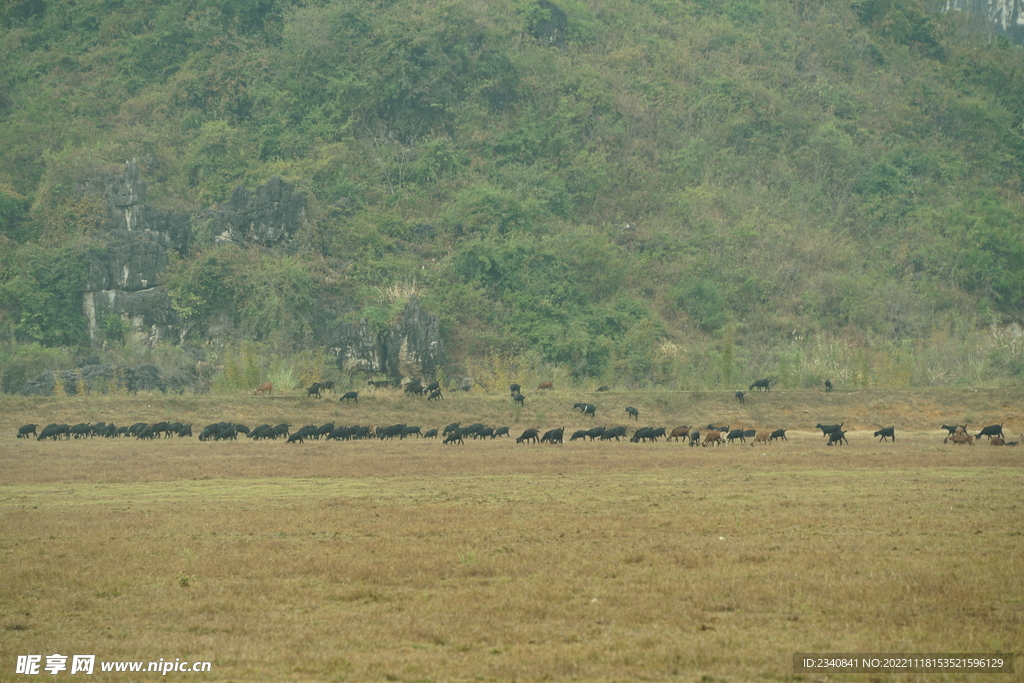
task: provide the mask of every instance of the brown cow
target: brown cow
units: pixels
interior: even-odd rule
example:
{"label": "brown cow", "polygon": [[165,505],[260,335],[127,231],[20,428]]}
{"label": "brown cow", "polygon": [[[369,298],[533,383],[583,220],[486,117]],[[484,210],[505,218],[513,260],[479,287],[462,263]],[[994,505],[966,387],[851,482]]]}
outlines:
{"label": "brown cow", "polygon": [[959,445],[966,443],[973,446],[974,436],[968,433],[964,433],[960,434],[955,434],[944,439],[944,443],[952,442]]}
{"label": "brown cow", "polygon": [[707,433],[703,441],[702,446],[706,446],[710,443],[713,443],[716,447],[722,443],[722,435],[720,431],[716,430],[713,430]]}
{"label": "brown cow", "polygon": [[538,390],[553,390],[553,381],[543,381],[538,386]]}
{"label": "brown cow", "polygon": [[762,442],[766,444],[769,443],[769,438],[772,433],[767,430],[758,430],[753,441],[752,440],[751,446],[759,442]]}
{"label": "brown cow", "polygon": [[273,389],[273,383],[269,382],[262,384],[254,390],[253,395],[263,395],[264,393],[268,393],[272,395]]}
{"label": "brown cow", "polygon": [[692,427],[686,426],[681,426],[672,430],[667,440],[674,439],[678,442],[680,437],[687,437],[688,439]]}
{"label": "brown cow", "polygon": [[1006,444],[1003,438],[997,436],[993,436],[990,440],[990,446],[1002,446]]}

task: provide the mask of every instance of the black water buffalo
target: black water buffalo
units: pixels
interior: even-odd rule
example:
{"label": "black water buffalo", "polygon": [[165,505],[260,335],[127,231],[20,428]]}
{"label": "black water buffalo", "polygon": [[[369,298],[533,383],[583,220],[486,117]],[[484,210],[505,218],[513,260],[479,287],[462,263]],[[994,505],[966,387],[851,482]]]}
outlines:
{"label": "black water buffalo", "polygon": [[294,433],[289,436],[286,443],[304,443],[305,435],[301,429]]}
{"label": "black water buffalo", "polygon": [[826,393],[827,393],[831,392],[833,388],[833,384],[829,378],[824,381],[824,385]]}
{"label": "black water buffalo", "polygon": [[745,402],[745,393],[742,391],[736,391],[735,394],[735,398],[742,404],[746,403]]}
{"label": "black water buffalo", "polygon": [[951,436],[957,433],[957,430],[960,430],[962,434],[967,432],[967,425],[948,425],[944,424],[940,427],[946,430]]}
{"label": "black water buffalo", "polygon": [[519,404],[525,408],[525,397],[522,393],[517,393],[512,395],[513,402]]}
{"label": "black water buffalo", "polygon": [[697,430],[691,430],[689,436],[689,447],[699,446],[701,441],[701,433]]}
{"label": "black water buffalo", "polygon": [[587,430],[576,430],[572,435],[569,440],[570,442],[581,439],[585,439],[587,435]]}
{"label": "black water buffalo", "polygon": [[350,400],[358,404],[358,391],[348,391],[339,398],[339,402]]}
{"label": "black water buffalo", "polygon": [[321,398],[322,387],[320,383],[313,383],[306,391],[307,393],[307,397],[312,397]]}
{"label": "black water buffalo", "polygon": [[586,436],[592,441],[596,439],[601,437],[605,431],[605,427],[601,426],[602,427],[595,427],[585,431]]}
{"label": "black water buffalo", "polygon": [[759,391],[770,391],[770,379],[758,379],[749,386],[747,390],[754,390],[755,388]]}
{"label": "black water buffalo", "polygon": [[38,436],[37,431],[37,424],[27,424],[20,427],[17,434],[17,438],[23,438],[27,439],[30,435],[33,436]]}
{"label": "black water buffalo", "polygon": [[881,437],[880,442],[886,441],[890,437],[894,443],[895,442],[894,427],[893,425],[892,427],[879,429],[873,433],[874,437]]}
{"label": "black water buffalo", "polygon": [[407,436],[415,434],[418,438],[422,437],[421,428],[420,426],[407,426],[402,429],[401,438],[403,439]]}
{"label": "black water buffalo", "polygon": [[463,431],[459,429],[455,429],[449,433],[443,441],[444,444],[457,443],[464,444]]}
{"label": "black water buffalo", "polygon": [[495,429],[493,436],[492,434],[492,439],[497,438],[501,436],[510,436],[509,431],[509,427],[503,426]]}
{"label": "black water buffalo", "polygon": [[441,399],[443,400],[443,396],[441,391],[438,389],[434,389],[436,390],[431,391],[428,397],[428,401],[432,401],[436,400]]}
{"label": "black water buffalo", "polygon": [[437,428],[433,428],[423,433],[423,438],[438,438],[438,432]]}
{"label": "black water buffalo", "polygon": [[778,429],[773,431],[769,437],[769,442],[779,439],[788,441],[788,438],[786,436],[786,429]]}
{"label": "black water buffalo", "polygon": [[442,436],[446,436],[451,432],[459,429],[460,423],[456,422],[457,423],[452,423],[446,426],[442,432]]}
{"label": "black water buffalo", "polygon": [[514,383],[510,385],[510,395],[514,395],[521,392],[521,385],[517,384],[518,383]]}
{"label": "black water buffalo", "polygon": [[635,407],[630,406],[625,408],[625,412],[631,417],[638,422],[639,412]]}
{"label": "black water buffalo", "polygon": [[37,440],[51,439],[56,441],[62,437],[70,440],[70,426],[66,424],[51,423],[42,429],[42,430],[37,437]]}

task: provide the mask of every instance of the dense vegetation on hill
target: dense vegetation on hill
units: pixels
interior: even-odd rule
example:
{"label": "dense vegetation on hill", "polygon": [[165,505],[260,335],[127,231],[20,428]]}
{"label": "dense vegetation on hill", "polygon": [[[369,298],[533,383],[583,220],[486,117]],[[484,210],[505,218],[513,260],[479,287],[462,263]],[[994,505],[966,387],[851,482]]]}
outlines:
{"label": "dense vegetation on hill", "polygon": [[[306,249],[272,258],[252,249],[216,246],[198,223],[191,253],[172,263],[167,285],[195,329],[230,310],[241,338],[260,340],[283,352],[319,344],[303,313],[340,297],[375,321],[394,315],[385,288],[412,290],[441,317],[452,372],[483,374],[511,362],[592,380],[728,387],[765,374],[801,386],[830,377],[862,385],[1002,381],[1024,373],[1024,343],[1015,324],[1024,319],[1024,54],[959,13],[943,14],[923,0],[649,0],[500,0],[483,4],[458,0],[208,0],[47,2],[19,0],[0,9],[0,313],[6,359],[40,356],[39,348],[83,345],[76,270],[97,226],[96,203],[75,190],[84,175],[138,158],[149,181],[151,204],[197,211],[276,174],[302,187],[311,199]],[[268,281],[257,291],[242,275],[258,260]]]}

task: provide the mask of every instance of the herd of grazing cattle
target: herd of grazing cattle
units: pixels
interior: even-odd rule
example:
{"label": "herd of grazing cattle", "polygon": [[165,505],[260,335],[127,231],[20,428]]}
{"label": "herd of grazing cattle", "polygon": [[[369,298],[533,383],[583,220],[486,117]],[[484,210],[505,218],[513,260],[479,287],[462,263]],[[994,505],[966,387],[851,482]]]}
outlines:
{"label": "herd of grazing cattle", "polygon": [[[386,426],[306,425],[293,431],[290,424],[262,424],[252,429],[243,424],[224,422],[208,424],[198,435],[199,441],[237,441],[239,433],[253,441],[282,439],[289,443],[300,443],[306,440],[324,440],[403,439],[407,437],[436,438],[443,437],[443,444],[464,444],[466,439],[494,439],[510,435],[508,426],[490,427],[478,422],[463,428],[459,422],[451,423],[441,430],[434,428],[423,431],[420,426],[401,423]],[[750,442],[751,446],[787,440],[787,429],[736,429],[708,424],[703,435],[698,428],[684,425],[670,429],[663,427],[638,427],[629,434],[626,426],[595,427],[573,431],[568,441],[618,441],[626,439],[631,443],[684,440],[691,446],[716,446]],[[26,424],[18,429],[17,438],[55,441],[99,437],[148,439],[193,436],[192,424],[163,421],[118,427],[108,423],[48,424],[38,432],[39,424]],[[1015,446],[1024,439],[1024,434],[1012,441],[1006,440],[1001,425],[988,425],[972,436],[966,425],[944,425],[940,426],[948,433],[943,443],[974,445],[974,440],[987,437],[991,445]],[[403,388],[406,394],[425,396],[430,400],[444,399],[439,383],[414,380],[404,385],[389,380],[367,382],[373,388]],[[517,438],[515,443],[564,443],[565,427],[544,431],[530,427]],[[843,424],[818,424],[814,428],[820,429],[827,446],[849,444]],[[322,398],[325,391],[334,391],[335,382],[316,382],[305,391],[308,397]],[[879,442],[896,441],[895,426],[879,428],[873,435]],[[595,418],[598,406],[585,402],[573,403],[573,410],[591,418]],[[525,406],[525,398],[520,384],[510,384],[512,403]],[[749,390],[770,391],[770,379],[760,379],[751,384]],[[640,411],[631,405],[624,408],[626,416],[639,423]],[[347,391],[338,401],[358,403],[358,391]],[[254,394],[273,394],[273,383],[265,383],[256,388]],[[538,384],[537,390],[552,390],[554,385],[551,380]],[[735,396],[744,403],[744,392],[738,390]],[[825,381],[826,392],[832,391],[832,382]],[[607,391],[609,387],[602,387],[597,391]]]}

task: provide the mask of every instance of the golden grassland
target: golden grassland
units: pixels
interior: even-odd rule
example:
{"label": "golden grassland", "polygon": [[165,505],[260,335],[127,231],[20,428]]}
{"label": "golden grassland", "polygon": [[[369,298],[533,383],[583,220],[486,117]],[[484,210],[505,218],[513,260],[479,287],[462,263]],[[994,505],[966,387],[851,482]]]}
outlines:
{"label": "golden grassland", "polygon": [[[27,680],[13,673],[17,654],[96,654],[98,659],[212,661],[210,674],[167,674],[172,678],[209,681],[578,681],[923,680],[920,675],[792,673],[794,652],[1024,653],[1024,505],[1021,501],[1023,448],[943,445],[941,423],[1006,424],[1008,437],[1024,429],[1020,391],[936,392],[775,392],[750,395],[742,406],[729,393],[650,393],[528,396],[526,409],[515,409],[504,395],[452,394],[441,405],[385,392],[361,398],[358,407],[297,397],[89,397],[58,399],[0,398],[0,680]],[[13,438],[20,423],[184,420],[200,426],[213,421],[422,425],[425,429],[458,420],[496,425],[580,428],[593,424],[570,406],[586,399],[599,405],[597,424],[626,424],[625,405],[638,407],[643,425],[726,423],[744,427],[790,428],[789,442],[701,449],[678,444],[568,443],[558,446],[518,446],[510,439],[446,446],[435,440],[333,443],[201,443],[194,439],[40,442]],[[848,422],[850,445],[828,448],[812,427],[817,422]],[[1015,674],[929,674],[926,681],[1021,680],[1021,660]],[[895,423],[898,442],[879,444],[870,431]],[[97,674],[91,680],[148,680],[156,674]]]}

